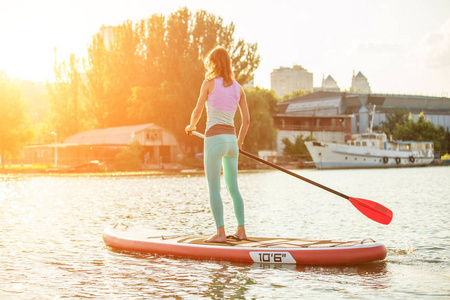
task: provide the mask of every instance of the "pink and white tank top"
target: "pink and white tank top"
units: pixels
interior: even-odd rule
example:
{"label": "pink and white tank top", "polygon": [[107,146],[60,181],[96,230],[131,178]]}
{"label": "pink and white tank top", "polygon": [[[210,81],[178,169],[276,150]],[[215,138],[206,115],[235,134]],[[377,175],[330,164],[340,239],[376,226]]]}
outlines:
{"label": "pink and white tank top", "polygon": [[216,125],[225,125],[233,127],[234,131],[234,116],[240,101],[240,90],[239,85],[235,80],[231,86],[223,87],[223,78],[215,78],[214,81],[215,86],[212,92],[208,96],[206,104],[207,115],[206,132],[212,127]]}

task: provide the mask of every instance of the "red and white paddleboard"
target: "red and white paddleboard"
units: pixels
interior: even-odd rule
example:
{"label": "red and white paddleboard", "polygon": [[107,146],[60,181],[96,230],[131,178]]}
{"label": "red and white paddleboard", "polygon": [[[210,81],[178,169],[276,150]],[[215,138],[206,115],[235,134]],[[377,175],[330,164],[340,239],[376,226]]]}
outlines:
{"label": "red and white paddleboard", "polygon": [[199,259],[209,259],[233,261],[240,261],[262,263],[297,264],[306,265],[318,265],[359,264],[383,260],[386,256],[387,251],[385,246],[370,239],[359,241],[327,240],[310,240],[290,238],[262,238],[250,237],[246,240],[237,241],[233,238],[228,239],[226,243],[205,243],[204,240],[208,237],[190,236],[157,230],[134,228],[121,225],[104,229],[103,238],[106,245],[114,249],[135,252]]}

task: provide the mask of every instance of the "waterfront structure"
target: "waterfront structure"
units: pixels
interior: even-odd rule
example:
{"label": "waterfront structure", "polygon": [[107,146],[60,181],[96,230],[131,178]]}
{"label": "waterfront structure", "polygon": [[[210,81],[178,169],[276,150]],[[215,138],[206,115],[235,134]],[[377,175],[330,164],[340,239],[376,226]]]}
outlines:
{"label": "waterfront structure", "polygon": [[298,90],[309,91],[313,92],[313,74],[309,72],[301,66],[297,65],[294,65],[293,68],[281,67],[278,69],[274,69],[271,73],[271,89],[275,92],[277,96],[282,97],[286,94],[292,93],[294,91]]}
{"label": "waterfront structure", "polygon": [[372,92],[368,81],[366,77],[360,72],[355,76],[353,71],[351,90],[354,92],[364,93],[369,94]]}
{"label": "waterfront structure", "polygon": [[343,142],[351,136],[351,129],[352,115],[344,113],[340,107],[341,105],[339,97],[340,93],[319,91],[305,96],[278,103],[277,105],[279,112],[273,116],[274,124],[277,130],[277,153],[282,154],[284,146],[282,141],[285,137],[294,142],[297,136],[309,137],[315,140],[326,141],[338,143]]}
{"label": "waterfront structure", "polygon": [[[355,93],[339,92],[328,92],[320,91],[282,102],[278,104],[279,112],[273,116],[275,126],[278,130],[277,139],[277,152],[282,154],[283,146],[282,139],[286,137],[294,142],[296,136],[311,137],[317,141],[344,144],[350,139],[352,134],[361,134],[366,133],[370,126],[370,121],[375,126],[382,126],[382,122],[386,121],[386,114],[396,108],[402,109],[406,112],[411,114],[416,121],[421,111],[435,126],[443,126],[446,131],[450,130],[450,98],[408,95]],[[373,117],[373,121],[370,116],[373,106],[376,106],[376,112]]]}
{"label": "waterfront structure", "polygon": [[43,145],[31,145],[24,148],[24,164],[51,163],[56,147],[58,152],[58,165],[69,166],[75,166],[85,164],[91,161],[97,161],[108,164],[114,163],[116,155],[134,143],[138,143],[142,148],[142,163],[148,165],[158,165],[175,161],[177,156],[180,152],[176,138],[171,132],[153,123],[139,125],[115,127],[85,131],[66,138],[63,143]]}

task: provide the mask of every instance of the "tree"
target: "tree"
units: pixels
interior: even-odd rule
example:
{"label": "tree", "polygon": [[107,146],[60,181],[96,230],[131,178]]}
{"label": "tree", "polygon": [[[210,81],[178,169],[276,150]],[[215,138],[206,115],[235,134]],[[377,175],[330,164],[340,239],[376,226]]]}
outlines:
{"label": "tree", "polygon": [[308,150],[305,144],[305,141],[311,141],[312,139],[311,137],[307,137],[306,139],[303,138],[303,135],[296,136],[294,143],[293,143],[288,139],[290,138],[283,138],[282,141],[284,145],[283,154],[283,155],[292,156],[296,156],[300,155],[302,156],[306,156],[306,160],[312,160]]}
{"label": "tree", "polygon": [[282,101],[286,101],[292,99],[300,97],[307,95],[311,93],[310,91],[296,90],[288,94],[286,94],[282,97]]}
{"label": "tree", "polygon": [[[57,132],[60,140],[73,133],[95,127],[100,128],[148,123],[153,123],[171,130],[185,149],[199,148],[202,141],[185,136],[184,128],[189,121],[191,113],[195,105],[204,76],[203,60],[211,49],[219,45],[225,47],[231,55],[236,79],[242,85],[253,79],[253,74],[260,62],[256,44],[247,43],[241,39],[235,39],[234,35],[235,27],[233,23],[226,25],[221,18],[202,10],[195,13],[190,12],[187,8],[182,8],[166,17],[158,13],[137,22],[127,21],[120,25],[101,29],[113,31],[113,39],[104,40],[102,34],[96,34],[88,48],[88,55],[83,64],[85,76],[85,80],[81,80],[77,59],[72,55],[68,64],[64,63],[55,67],[57,82],[48,86],[52,116],[46,128]],[[203,131],[205,124],[204,120],[199,123],[198,130]]]}
{"label": "tree", "polygon": [[17,156],[22,146],[32,139],[33,133],[28,117],[26,104],[19,86],[10,81],[8,81],[4,73],[0,73],[0,153],[3,170],[6,157],[13,157]]}
{"label": "tree", "polygon": [[445,130],[443,126],[436,127],[429,119],[425,120],[424,113],[420,113],[417,121],[414,121],[410,112],[409,118],[404,120],[403,124],[396,124],[396,130],[394,133],[394,139],[417,141],[433,141],[435,148],[435,150],[439,151],[444,150],[445,144]]}
{"label": "tree", "polygon": [[[255,153],[259,150],[265,149],[266,150],[274,148],[276,136],[276,132],[274,128],[272,114],[276,113],[277,109],[277,99],[273,91],[256,87],[255,88],[245,89],[250,116],[250,126],[245,141],[244,150]],[[240,116],[237,115],[236,130],[239,130],[240,122]]]}
{"label": "tree", "polygon": [[445,139],[443,148],[441,149],[441,153],[450,153],[450,133],[448,129],[447,130],[445,134]]}
{"label": "tree", "polygon": [[[87,80],[87,93],[94,118],[100,127],[118,126],[142,123],[154,123],[170,130],[177,136],[179,142],[189,145],[200,144],[198,140],[186,137],[183,129],[189,121],[190,114],[196,103],[200,87],[204,77],[204,69],[202,60],[213,47],[221,45],[228,49],[232,58],[236,78],[239,83],[244,84],[253,78],[253,74],[260,62],[256,44],[249,44],[240,39],[236,41],[234,37],[234,24],[224,25],[222,19],[204,11],[199,11],[193,14],[186,8],[182,8],[166,17],[156,14],[147,19],[134,23],[127,21],[123,24],[114,28],[114,41],[106,47],[100,35],[95,36],[88,50],[88,58],[85,65]],[[203,121],[198,130],[203,130]]]}
{"label": "tree", "polygon": [[31,122],[35,124],[43,121],[48,114],[49,110],[48,100],[46,97],[46,85],[43,83],[34,82],[32,81],[22,80],[17,83],[20,85],[26,104],[27,102],[28,112],[30,116]]}
{"label": "tree", "polygon": [[407,111],[405,109],[397,108],[393,108],[385,113],[386,117],[386,121],[385,121],[381,123],[382,127],[381,130],[387,134],[388,135],[393,135],[396,129],[396,124],[402,124],[406,118]]}
{"label": "tree", "polygon": [[[45,130],[49,133],[53,131],[57,133],[57,137],[61,141],[67,137],[74,134],[92,127],[93,120],[89,117],[86,99],[83,92],[84,87],[79,70],[79,60],[71,53],[68,63],[65,61],[59,65],[55,64],[55,83],[47,83],[48,96],[50,107],[50,114],[46,121]],[[47,140],[43,134],[43,140]],[[51,137],[48,133],[46,137]]]}
{"label": "tree", "polygon": [[90,109],[99,127],[110,127],[134,124],[127,115],[128,103],[132,88],[138,86],[142,86],[145,80],[142,52],[143,54],[142,36],[138,35],[142,33],[142,23],[134,24],[130,21],[126,21],[122,24],[113,28],[113,40],[110,45],[105,45],[103,38],[100,34],[94,36],[92,44],[88,47],[88,59],[85,65],[87,80],[87,94],[90,104]]}

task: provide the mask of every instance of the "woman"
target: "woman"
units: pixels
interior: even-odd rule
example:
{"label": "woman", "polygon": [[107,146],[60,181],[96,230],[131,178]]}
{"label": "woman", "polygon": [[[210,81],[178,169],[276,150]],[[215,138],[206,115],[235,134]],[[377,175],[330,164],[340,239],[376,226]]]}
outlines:
{"label": "woman", "polygon": [[[214,217],[217,230],[215,235],[206,240],[206,242],[226,242],[227,237],[224,225],[223,210],[223,205],[220,193],[220,181],[222,162],[223,164],[225,182],[233,200],[234,209],[238,224],[237,230],[233,237],[237,239],[247,239],[244,223],[244,206],[237,182],[239,149],[241,149],[248,130],[250,118],[245,93],[242,87],[235,81],[228,52],[222,47],[215,47],[208,55],[204,62],[206,70],[205,76],[197,103],[192,113],[190,123],[185,129],[186,133],[196,130],[196,126],[202,114],[203,108],[206,103],[207,119],[204,147],[204,159],[205,171],[208,183],[211,209]],[[237,139],[234,127],[234,114],[239,106],[242,119],[242,123]]]}

